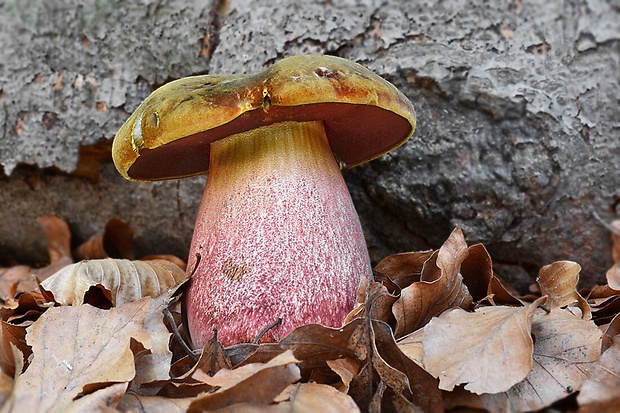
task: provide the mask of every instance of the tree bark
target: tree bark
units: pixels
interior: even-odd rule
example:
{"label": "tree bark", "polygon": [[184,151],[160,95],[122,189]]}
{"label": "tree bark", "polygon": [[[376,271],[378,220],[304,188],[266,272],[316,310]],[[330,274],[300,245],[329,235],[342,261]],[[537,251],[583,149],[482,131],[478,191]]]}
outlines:
{"label": "tree bark", "polygon": [[53,213],[69,221],[76,241],[86,239],[113,217],[125,220],[135,229],[138,253],[170,253],[186,256],[205,177],[151,184],[124,182],[109,161],[109,145],[116,131],[135,108],[153,89],[170,80],[193,74],[250,72],[259,70],[283,57],[305,53],[333,54],[359,62],[396,84],[414,103],[419,125],[413,139],[397,150],[369,164],[344,172],[366,234],[373,262],[391,253],[439,246],[455,226],[461,226],[469,243],[483,242],[506,276],[525,285],[541,266],[565,258],[582,264],[584,283],[602,282],[611,259],[609,232],[594,216],[610,222],[620,211],[620,122],[620,7],[601,0],[535,1],[491,4],[475,2],[329,1],[234,1],[147,1],[135,3],[116,1],[39,0],[22,7],[20,2],[0,3],[0,122],[3,126],[0,153],[5,176],[0,180],[0,253],[27,262],[45,262],[45,246],[34,218]]}

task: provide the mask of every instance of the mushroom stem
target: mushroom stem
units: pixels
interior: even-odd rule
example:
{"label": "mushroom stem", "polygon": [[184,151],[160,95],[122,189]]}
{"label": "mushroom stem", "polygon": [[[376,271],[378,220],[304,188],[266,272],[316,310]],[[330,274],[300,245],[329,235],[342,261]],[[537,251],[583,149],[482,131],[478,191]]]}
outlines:
{"label": "mushroom stem", "polygon": [[299,325],[314,323],[335,327],[341,326],[344,318],[354,305],[357,287],[362,277],[372,278],[372,273],[362,229],[344,180],[328,143],[322,122],[281,122],[227,137],[211,144],[210,171],[197,219],[187,267],[192,269],[200,256],[186,298],[188,327],[195,347],[201,347],[211,338],[213,327],[217,328],[219,340],[225,345],[253,340],[273,319],[282,318],[282,323],[269,331],[263,340],[276,341]]}

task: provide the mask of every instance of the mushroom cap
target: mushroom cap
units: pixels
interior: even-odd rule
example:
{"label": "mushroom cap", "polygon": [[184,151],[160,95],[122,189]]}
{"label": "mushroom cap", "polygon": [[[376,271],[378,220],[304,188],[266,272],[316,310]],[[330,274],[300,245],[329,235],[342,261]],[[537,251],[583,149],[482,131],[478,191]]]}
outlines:
{"label": "mushroom cap", "polygon": [[390,83],[361,65],[338,57],[319,55],[307,55],[285,58],[258,74],[238,75],[210,75],[186,77],[166,84],[156,90],[138,107],[121,128],[114,139],[112,151],[115,166],[126,179],[148,181],[186,177],[208,172],[209,167],[210,143],[222,138],[269,124],[286,121],[323,121],[330,146],[337,159],[352,167],[376,158],[403,144],[414,132],[416,123],[414,109],[410,101]]}

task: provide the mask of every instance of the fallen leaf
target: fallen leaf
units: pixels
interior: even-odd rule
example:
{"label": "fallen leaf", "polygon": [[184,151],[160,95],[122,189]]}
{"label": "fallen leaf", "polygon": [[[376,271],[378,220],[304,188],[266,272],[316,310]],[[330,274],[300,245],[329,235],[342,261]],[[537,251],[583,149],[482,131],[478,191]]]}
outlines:
{"label": "fallen leaf", "polygon": [[356,360],[365,360],[368,356],[368,349],[365,342],[359,340],[364,328],[363,319],[357,319],[341,328],[333,328],[315,324],[299,326],[278,343],[281,348],[293,351],[296,359],[300,361],[299,366],[304,376],[309,376],[312,370],[318,369],[331,370],[326,364],[327,360],[335,360],[347,357]]}
{"label": "fallen leaf", "polygon": [[348,393],[350,384],[352,380],[356,375],[359,371],[360,367],[359,363],[352,359],[347,357],[334,360],[327,360],[326,363],[330,368],[333,371],[341,378],[341,382],[336,387],[340,391],[344,393]]}
{"label": "fallen leaf", "polygon": [[317,412],[326,413],[355,413],[360,412],[359,408],[350,396],[341,392],[330,386],[312,383],[302,383],[290,385],[274,400],[285,411],[299,413],[313,413]]}
{"label": "fallen leaf", "polygon": [[579,405],[584,407],[580,411],[596,413],[601,412],[617,412],[617,409],[620,404],[620,336],[615,336],[611,347],[605,351],[597,362],[593,363],[587,375],[587,380],[585,381],[577,398]]}
{"label": "fallen leaf", "polygon": [[149,395],[154,395],[164,384],[157,386],[152,385],[146,388],[140,389],[140,387],[146,384],[158,381],[164,381],[170,379],[170,367],[172,359],[172,353],[169,348],[169,343],[171,335],[164,322],[163,310],[168,307],[173,295],[176,291],[178,287],[172,287],[162,293],[153,299],[146,314],[144,322],[144,329],[151,339],[151,347],[149,351],[136,357],[136,374],[131,384],[130,389],[134,394]]}
{"label": "fallen leaf", "polygon": [[120,400],[117,407],[120,411],[125,412],[156,413],[185,413],[194,398],[177,398],[154,396],[141,396],[129,393]]}
{"label": "fallen leaf", "polygon": [[87,292],[92,288],[98,288],[102,290],[102,294],[109,300],[112,306],[117,306],[134,301],[146,296],[154,297],[171,287],[176,286],[188,278],[185,272],[167,260],[139,261],[133,261],[107,258],[107,259],[84,261],[66,267],[41,283],[41,288],[52,295],[53,300],[62,305],[80,305],[84,303]]}
{"label": "fallen leaf", "polygon": [[477,302],[482,300],[489,296],[491,292],[490,289],[493,276],[492,260],[484,245],[479,244],[468,247],[468,253],[461,265],[460,271],[463,277],[463,281],[472,297]]}
{"label": "fallen leaf", "polygon": [[[10,377],[14,377],[22,371],[16,371],[16,366],[23,366],[25,360],[31,355],[31,350],[26,344],[25,335],[26,337],[26,330],[24,327],[18,326],[2,321],[0,327],[1,327],[0,356],[0,363],[2,372]],[[19,360],[15,360],[15,354],[14,349],[18,349]]]}
{"label": "fallen leaf", "polygon": [[115,413],[119,411],[112,407],[116,405],[120,401],[127,391],[128,383],[124,382],[120,383],[114,383],[93,392],[80,397],[68,406],[62,413],[80,413],[84,412],[95,413]]}
{"label": "fallen leaf", "polygon": [[472,305],[472,298],[463,282],[463,278],[459,272],[461,264],[468,254],[468,249],[461,230],[457,228],[452,233],[444,245],[425,262],[420,280],[402,289],[400,297],[393,305],[393,312],[396,319],[396,326],[394,334],[397,338],[401,337],[425,325],[431,318],[440,314],[448,308],[459,307],[470,309]]}
{"label": "fallen leaf", "polygon": [[606,277],[609,287],[615,290],[620,290],[620,264],[616,263],[607,271],[606,276]]}
{"label": "fallen leaf", "polygon": [[44,411],[57,412],[66,410],[75,400],[115,383],[129,382],[135,376],[134,353],[131,346],[132,342],[139,343],[145,348],[150,347],[150,339],[143,329],[143,324],[151,299],[147,298],[107,311],[88,306],[50,308],[28,329],[26,337],[28,345],[32,346],[33,356],[32,361],[24,373],[17,377],[11,397],[3,407],[2,412]]}
{"label": "fallen leaf", "polygon": [[620,220],[614,220],[610,225],[613,230],[611,233],[612,243],[612,257],[615,264],[607,271],[606,276],[609,287],[617,291],[620,290]]}
{"label": "fallen leaf", "polygon": [[419,409],[424,412],[443,412],[441,393],[437,386],[437,380],[412,361],[400,350],[388,325],[380,321],[372,320],[373,346],[372,360],[373,366],[381,379],[393,392],[392,401],[393,406],[405,406]]}
{"label": "fallen leaf", "polygon": [[515,411],[526,411],[539,410],[581,389],[589,370],[600,355],[602,332],[593,322],[581,319],[565,309],[555,309],[548,313],[540,310],[535,314],[532,326],[532,334],[535,338],[532,369],[524,379],[503,394],[482,394],[481,398],[486,407],[494,411],[501,410],[507,405]]}
{"label": "fallen leaf", "polygon": [[558,308],[565,307],[576,304],[582,310],[582,318],[587,320],[591,319],[591,312],[590,307],[584,298],[578,293],[577,288],[581,266],[575,262],[569,261],[558,261],[543,267],[540,269],[537,281],[542,295],[546,295],[548,298],[544,305],[550,308]]}
{"label": "fallen leaf", "polygon": [[50,263],[53,263],[64,257],[72,257],[70,244],[71,236],[70,229],[65,221],[55,216],[38,216],[37,221],[45,233],[48,241],[48,252],[50,259]]}
{"label": "fallen leaf", "polygon": [[85,243],[76,248],[75,253],[77,260],[101,259],[106,258],[113,258],[135,260],[135,254],[133,240],[134,233],[130,226],[120,219],[112,218],[106,222],[103,230],[89,238]]}
{"label": "fallen leaf", "polygon": [[[258,363],[247,365],[231,370],[221,370],[213,377],[206,376],[201,378],[208,384],[220,388],[215,392],[199,397],[191,403],[187,411],[188,413],[215,410],[241,403],[264,404],[269,404],[291,384],[300,379],[300,369],[296,366],[297,361],[290,350],[277,356],[272,360],[266,363]],[[196,373],[201,372],[197,369]]]}
{"label": "fallen leaf", "polygon": [[398,340],[398,345],[401,351],[409,358],[413,361],[419,366],[423,368],[424,366],[423,360],[424,354],[423,340],[425,329],[423,328],[417,330],[402,338]]}
{"label": "fallen leaf", "polygon": [[395,254],[388,256],[378,263],[375,269],[380,275],[386,277],[398,287],[403,288],[415,282],[420,280],[421,273],[425,262],[432,256],[433,251],[425,251],[421,252],[411,252]]}
{"label": "fallen leaf", "polygon": [[468,383],[464,388],[476,394],[504,392],[525,378],[532,366],[533,342],[530,333],[533,314],[544,297],[525,307],[512,307],[500,306],[479,308],[470,313],[458,308],[447,311],[440,316],[430,321],[424,328],[423,346],[424,350],[424,368],[440,380],[439,389],[451,391],[457,384]]}

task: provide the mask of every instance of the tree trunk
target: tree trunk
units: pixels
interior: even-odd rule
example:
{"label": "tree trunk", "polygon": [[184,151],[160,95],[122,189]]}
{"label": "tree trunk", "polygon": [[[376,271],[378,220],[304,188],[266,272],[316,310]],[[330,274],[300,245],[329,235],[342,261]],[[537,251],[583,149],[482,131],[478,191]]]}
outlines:
{"label": "tree trunk", "polygon": [[469,243],[484,242],[503,275],[525,286],[541,266],[556,260],[570,259],[582,264],[584,283],[602,282],[611,259],[609,232],[594,216],[610,222],[620,211],[620,122],[620,17],[618,7],[599,0],[542,1],[503,3],[462,2],[342,1],[295,2],[274,0],[104,2],[68,0],[36,1],[21,8],[21,2],[0,3],[0,122],[3,126],[0,153],[5,175],[0,181],[0,253],[27,262],[45,262],[45,245],[34,218],[53,213],[69,221],[76,241],[86,239],[113,217],[127,221],[135,231],[138,253],[171,253],[186,257],[205,177],[151,184],[125,182],[110,163],[109,147],[116,130],[149,92],[171,79],[202,73],[236,73],[257,71],[283,57],[306,53],[329,53],[357,61],[391,81],[410,98],[417,110],[418,128],[413,139],[399,149],[371,163],[344,172],[368,240],[371,257],[375,263],[387,254],[439,246],[455,226],[461,226]]}

